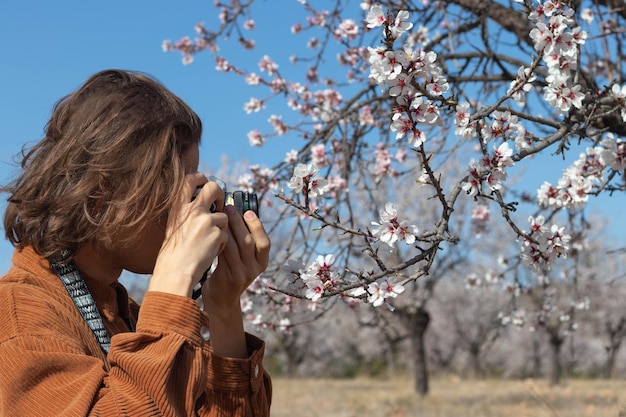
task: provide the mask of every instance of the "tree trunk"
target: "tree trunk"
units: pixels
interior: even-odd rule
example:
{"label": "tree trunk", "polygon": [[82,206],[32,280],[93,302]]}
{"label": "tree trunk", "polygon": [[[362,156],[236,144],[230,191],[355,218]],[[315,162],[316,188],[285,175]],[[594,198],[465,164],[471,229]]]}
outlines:
{"label": "tree trunk", "polygon": [[533,352],[532,364],[531,375],[533,378],[537,378],[541,375],[542,367],[541,343],[537,337],[534,337],[532,342]]}
{"label": "tree trunk", "polygon": [[415,392],[424,396],[428,394],[429,390],[429,385],[426,352],[424,340],[424,336],[430,321],[430,314],[424,309],[420,307],[417,311],[405,314],[404,316],[409,333],[413,354],[414,365],[415,387]]}
{"label": "tree trunk", "polygon": [[483,373],[481,359],[481,351],[480,347],[478,343],[474,343],[469,349],[470,357],[470,377],[474,379],[482,379],[484,375]]}
{"label": "tree trunk", "polygon": [[560,384],[562,376],[561,354],[561,349],[564,339],[557,334],[551,334],[550,337],[551,359],[552,365],[550,371],[549,380],[550,384],[554,386]]}
{"label": "tree trunk", "polygon": [[626,335],[626,316],[622,316],[615,326],[609,320],[604,324],[609,338],[609,343],[606,348],[607,358],[604,371],[604,375],[607,379],[611,379],[613,376],[616,359],[620,349],[623,340]]}
{"label": "tree trunk", "polygon": [[621,340],[617,342],[612,339],[610,345],[606,347],[607,359],[605,365],[604,374],[605,378],[609,379],[613,378],[616,359],[621,345]]}

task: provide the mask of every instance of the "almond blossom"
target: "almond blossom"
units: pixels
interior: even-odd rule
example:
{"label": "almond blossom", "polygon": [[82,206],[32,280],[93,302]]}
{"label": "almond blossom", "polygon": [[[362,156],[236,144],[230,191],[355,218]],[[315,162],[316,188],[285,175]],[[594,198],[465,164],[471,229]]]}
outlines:
{"label": "almond blossom", "polygon": [[532,240],[524,238],[521,248],[521,259],[524,264],[535,271],[545,271],[550,270],[555,260],[561,257],[566,259],[569,249],[569,243],[571,236],[564,233],[564,227],[553,224],[549,227],[544,225],[545,220],[542,215],[536,218],[531,216],[528,220],[531,226],[531,230],[530,234]]}
{"label": "almond blossom", "polygon": [[287,185],[297,193],[303,192],[310,196],[319,196],[323,195],[327,188],[328,184],[328,180],[318,175],[320,170],[312,164],[304,164],[300,163],[294,169],[294,174]]}
{"label": "almond blossom", "polygon": [[367,290],[368,296],[367,301],[375,307],[378,307],[385,304],[393,311],[393,307],[388,304],[388,298],[395,298],[405,290],[404,286],[395,282],[393,279],[386,279],[379,282],[373,282],[367,286]]}
{"label": "almond blossom", "polygon": [[396,205],[391,202],[386,203],[384,208],[379,211],[380,223],[376,222],[372,222],[372,225],[376,226],[376,229],[371,233],[381,241],[393,247],[396,242],[403,240],[408,244],[413,244],[416,240],[416,235],[418,234],[418,230],[417,226],[408,224],[408,221],[398,219],[398,213]]}

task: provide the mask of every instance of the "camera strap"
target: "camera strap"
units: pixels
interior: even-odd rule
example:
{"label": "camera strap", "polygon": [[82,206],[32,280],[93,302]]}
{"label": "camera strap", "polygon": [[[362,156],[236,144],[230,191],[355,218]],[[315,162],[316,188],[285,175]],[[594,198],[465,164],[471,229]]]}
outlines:
{"label": "camera strap", "polygon": [[59,277],[82,317],[93,333],[96,337],[104,353],[108,354],[110,347],[110,338],[105,327],[101,316],[83,278],[80,273],[74,262],[60,263],[52,259],[50,262],[51,266]]}

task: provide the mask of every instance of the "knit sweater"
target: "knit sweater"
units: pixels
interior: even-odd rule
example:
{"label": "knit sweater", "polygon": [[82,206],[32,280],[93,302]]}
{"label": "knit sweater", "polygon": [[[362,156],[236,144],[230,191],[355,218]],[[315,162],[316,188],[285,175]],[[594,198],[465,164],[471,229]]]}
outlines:
{"label": "knit sweater", "polygon": [[[147,292],[140,307],[130,299],[124,287],[118,283],[108,286],[94,280],[86,279],[86,283],[95,301],[112,342],[108,356],[103,352],[96,338],[81,316],[60,280],[48,263],[31,249],[27,248],[14,254],[12,268],[0,281],[0,416],[102,416],[268,416],[271,397],[271,381],[263,367],[264,343],[253,335],[246,334],[250,356],[246,359],[225,358],[212,354],[208,338],[208,317],[193,299],[159,292]],[[128,322],[136,330],[131,333]]]}

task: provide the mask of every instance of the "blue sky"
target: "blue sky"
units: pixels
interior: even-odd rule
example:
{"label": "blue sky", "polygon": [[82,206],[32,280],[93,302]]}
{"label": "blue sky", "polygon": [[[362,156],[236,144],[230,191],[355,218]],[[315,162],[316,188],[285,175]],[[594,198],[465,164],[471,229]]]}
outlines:
{"label": "blue sky", "polygon": [[[86,78],[97,71],[108,68],[123,68],[143,71],[153,75],[193,107],[199,114],[205,126],[204,143],[201,152],[201,164],[217,169],[224,154],[232,160],[245,160],[251,163],[275,163],[290,147],[283,143],[260,150],[249,146],[245,133],[254,128],[268,131],[267,114],[247,116],[241,107],[252,95],[239,78],[216,73],[212,59],[207,53],[199,56],[194,64],[184,67],[178,54],[161,52],[161,42],[165,39],[177,40],[184,35],[194,36],[193,27],[199,21],[216,28],[217,19],[212,0],[186,0],[177,2],[164,0],[109,0],[105,2],[58,0],[24,0],[0,2],[0,38],[4,40],[0,65],[0,124],[2,131],[0,142],[0,182],[6,183],[14,172],[14,157],[25,143],[39,141],[53,105],[59,98],[79,87]],[[271,26],[263,33],[263,27],[258,28],[257,50],[250,55],[249,64],[254,66],[264,52],[277,52],[277,46],[287,51],[281,55],[284,67],[289,54],[298,51],[288,45],[292,21],[283,16],[294,16],[302,6],[295,0],[280,0],[280,19],[276,22],[276,11],[267,1],[259,1],[260,9]],[[622,193],[616,197],[593,200],[591,208],[619,218],[621,207],[626,207],[626,197]],[[534,182],[529,185],[528,190],[536,190],[541,183],[539,173],[543,175],[546,165],[539,162],[530,167],[530,176]],[[10,265],[11,247],[0,238],[0,273]],[[616,221],[611,233],[625,246],[626,242],[623,222]],[[553,168],[549,180],[556,184],[561,168]],[[259,20],[264,16],[254,15]]]}

